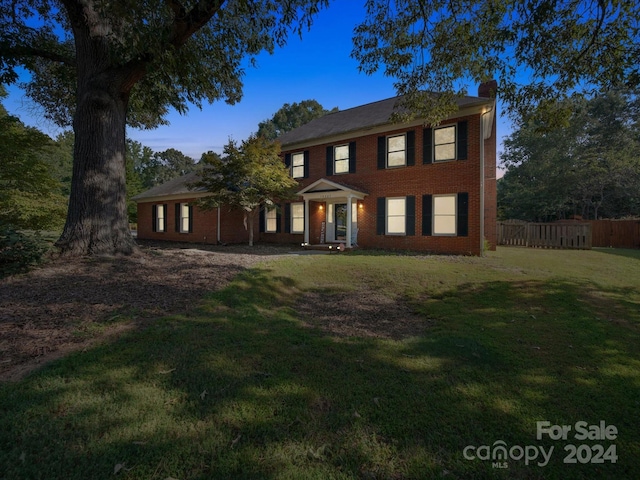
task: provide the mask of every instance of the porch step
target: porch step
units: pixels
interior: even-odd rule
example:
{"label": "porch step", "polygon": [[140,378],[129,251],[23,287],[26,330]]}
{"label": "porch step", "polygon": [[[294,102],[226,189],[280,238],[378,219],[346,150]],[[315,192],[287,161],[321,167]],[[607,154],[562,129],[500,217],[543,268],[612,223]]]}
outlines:
{"label": "porch step", "polygon": [[306,244],[302,246],[306,250],[317,250],[333,252],[337,253],[351,250],[354,248],[346,248],[345,244],[336,242],[337,243],[313,244]]}

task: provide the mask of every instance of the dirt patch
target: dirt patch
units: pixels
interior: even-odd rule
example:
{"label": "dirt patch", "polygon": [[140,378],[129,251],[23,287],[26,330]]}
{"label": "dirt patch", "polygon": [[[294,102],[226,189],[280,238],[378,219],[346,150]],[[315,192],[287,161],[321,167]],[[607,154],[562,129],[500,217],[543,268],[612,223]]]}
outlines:
{"label": "dirt patch", "polygon": [[288,253],[293,247],[279,246],[233,246],[225,247],[154,243],[141,243],[141,253],[128,257],[102,257],[57,260],[26,274],[0,280],[0,381],[16,380],[45,363],[74,351],[83,349],[158,316],[188,311],[208,292],[223,288],[240,272],[270,257]]}
{"label": "dirt patch", "polygon": [[401,299],[392,299],[370,289],[341,293],[335,292],[306,292],[296,303],[296,309],[306,321],[309,326],[315,327],[328,334],[339,337],[361,337],[399,339],[423,334],[430,325],[429,321],[423,316],[416,313],[408,301]]}

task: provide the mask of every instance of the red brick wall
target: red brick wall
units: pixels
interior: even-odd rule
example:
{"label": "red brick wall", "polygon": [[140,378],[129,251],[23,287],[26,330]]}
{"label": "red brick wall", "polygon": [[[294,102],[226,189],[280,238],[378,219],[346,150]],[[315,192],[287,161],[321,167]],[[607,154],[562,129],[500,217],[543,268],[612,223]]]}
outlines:
{"label": "red brick wall", "polygon": [[[142,239],[215,244],[217,240],[217,210],[203,211],[194,205],[193,212],[193,231],[189,233],[175,232],[175,204],[193,202],[193,198],[178,200],[138,203],[138,238]],[[241,210],[222,207],[220,211],[221,219],[220,243],[248,243],[249,234],[244,225],[244,214]],[[166,232],[153,232],[152,217],[153,205],[167,204],[166,222]],[[256,218],[254,225],[254,241],[259,240],[258,219]]]}
{"label": "red brick wall", "polygon": [[[415,127],[415,165],[383,170],[377,169],[377,134],[345,140],[340,144],[356,140],[356,173],[326,176],[326,149],[331,143],[309,147],[309,177],[299,182],[302,188],[324,177],[368,193],[358,214],[358,246],[367,248],[404,249],[450,253],[479,255],[481,250],[479,219],[480,201],[480,115],[471,115],[457,120],[468,120],[468,154],[466,160],[427,164],[422,164],[423,127]],[[466,191],[469,195],[469,230],[468,237],[422,236],[422,195],[454,194]],[[416,196],[416,235],[409,236],[376,235],[376,202],[378,197],[398,197],[410,195]],[[485,142],[485,237],[495,245],[496,232],[495,167],[495,126],[491,138]],[[317,208],[312,208],[316,213],[310,219],[310,242],[315,243],[319,238],[320,224],[324,219],[324,212],[320,215]],[[390,134],[407,132],[407,128],[386,132]]]}
{"label": "red brick wall", "polygon": [[[477,255],[481,253],[480,225],[480,115],[472,115],[455,120],[468,120],[468,152],[466,160],[427,164],[422,164],[423,127],[415,127],[415,165],[383,170],[377,169],[377,134],[350,139],[356,142],[356,173],[332,175],[329,179],[368,193],[358,212],[358,246],[365,248],[404,249],[433,252]],[[422,195],[454,194],[465,192],[469,194],[468,237],[422,236]],[[194,208],[193,234],[183,234],[174,232],[175,201],[157,203],[167,203],[167,233],[155,233],[151,231],[152,203],[138,203],[138,237],[145,239],[160,239],[212,243],[216,243],[216,210],[204,212]],[[416,199],[416,213],[415,236],[376,235],[376,203],[378,197],[399,197],[413,195]],[[485,237],[495,249],[497,233],[496,228],[496,132],[495,118],[492,135],[485,143]],[[223,243],[245,243],[248,239],[248,232],[244,229],[242,212],[229,210],[222,207],[221,212],[221,239]],[[326,176],[326,147],[334,144],[322,144],[309,148],[309,178],[300,181],[300,189]],[[320,243],[321,223],[325,220],[326,204],[319,202],[310,202],[310,243]],[[303,234],[275,233],[258,233],[258,218],[255,219],[254,241],[299,244],[305,240]],[[280,231],[284,232],[284,209],[281,213]],[[403,133],[408,129],[397,129],[386,134]],[[349,139],[339,143],[349,143]]]}

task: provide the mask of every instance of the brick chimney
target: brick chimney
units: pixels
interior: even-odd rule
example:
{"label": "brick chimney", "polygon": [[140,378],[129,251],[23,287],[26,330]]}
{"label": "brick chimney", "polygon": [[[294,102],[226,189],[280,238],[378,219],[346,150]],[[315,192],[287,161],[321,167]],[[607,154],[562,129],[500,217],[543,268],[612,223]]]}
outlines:
{"label": "brick chimney", "polygon": [[488,98],[495,98],[498,85],[496,80],[492,79],[479,85],[478,90],[478,96]]}

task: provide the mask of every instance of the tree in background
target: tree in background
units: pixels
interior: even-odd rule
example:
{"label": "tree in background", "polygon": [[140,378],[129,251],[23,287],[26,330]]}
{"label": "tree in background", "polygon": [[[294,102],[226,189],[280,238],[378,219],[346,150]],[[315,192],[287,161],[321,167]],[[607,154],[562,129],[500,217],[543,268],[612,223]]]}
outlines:
{"label": "tree in background", "polygon": [[[384,68],[384,74],[396,79],[396,89],[400,95],[407,95],[404,102],[409,114],[425,118],[431,123],[438,122],[456,109],[455,100],[457,95],[466,93],[466,82],[476,85],[492,78],[499,79],[498,94],[514,117],[522,117],[533,111],[548,124],[561,125],[571,114],[563,100],[576,91],[605,91],[613,87],[634,89],[640,84],[640,22],[640,4],[637,0],[601,1],[581,0],[560,2],[555,0],[456,0],[452,1],[370,0],[367,4],[367,18],[355,30],[353,56],[359,63],[360,70],[370,74]],[[428,92],[444,92],[436,97]]]}
{"label": "tree in background", "polygon": [[271,119],[260,122],[257,134],[270,140],[274,140],[283,133],[290,131],[326,114],[338,111],[337,106],[330,110],[326,110],[320,103],[315,100],[305,100],[298,103],[294,102],[293,104],[286,103],[275,113]]}
{"label": "tree in background", "polygon": [[501,217],[535,221],[563,219],[571,215],[580,215],[584,218],[615,218],[640,215],[640,158],[637,153],[640,148],[640,128],[637,96],[618,92],[610,92],[587,100],[578,96],[566,101],[566,108],[573,112],[566,127],[551,129],[532,120],[521,121],[511,136],[506,139],[502,160],[508,171],[498,183],[498,201]]}
{"label": "tree in background", "polygon": [[[51,160],[57,152],[57,146],[49,137],[35,128],[27,127],[16,117],[9,115],[1,104],[0,106],[0,223],[22,229],[40,230],[58,228],[62,225],[66,211],[66,197],[61,194],[61,184],[54,176]],[[0,89],[0,95],[5,93]]]}
{"label": "tree in background", "polygon": [[312,17],[328,0],[162,0],[113,2],[102,0],[16,0],[0,3],[0,83],[17,82],[19,67],[26,68],[31,75],[26,87],[26,94],[44,107],[46,117],[61,125],[73,125],[75,135],[73,175],[68,213],[64,230],[57,244],[63,255],[130,253],[136,248],[128,226],[126,199],[125,125],[151,128],[162,123],[171,106],[183,114],[190,103],[200,107],[202,101],[212,102],[221,99],[233,104],[241,98],[245,56],[253,58],[263,50],[273,52],[275,47],[283,45],[293,25],[299,32],[310,26]]}
{"label": "tree in background", "polygon": [[239,146],[232,140],[225,146],[222,158],[214,153],[204,154],[201,163],[204,165],[200,171],[200,180],[193,183],[192,188],[204,188],[212,194],[200,200],[197,204],[204,209],[212,209],[224,205],[241,209],[244,213],[249,235],[249,245],[253,246],[253,226],[260,209],[275,204],[277,200],[286,200],[292,198],[298,185],[282,161],[278,144],[258,136],[252,136]]}

